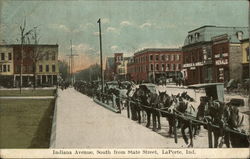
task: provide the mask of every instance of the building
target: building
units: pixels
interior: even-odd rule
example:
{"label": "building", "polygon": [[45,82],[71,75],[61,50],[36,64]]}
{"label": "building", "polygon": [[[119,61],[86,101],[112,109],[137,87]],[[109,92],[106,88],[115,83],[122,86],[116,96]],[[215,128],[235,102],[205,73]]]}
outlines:
{"label": "building", "polygon": [[130,57],[125,57],[124,58],[123,53],[114,53],[114,79],[117,80],[126,80],[128,79],[127,74],[127,65],[129,58]]}
{"label": "building", "polygon": [[221,82],[225,83],[229,81],[231,79],[233,79],[237,81],[241,81],[242,71],[242,52],[240,39],[241,41],[242,37],[238,37],[238,36],[242,36],[242,33],[236,32],[236,34],[234,35],[229,36],[228,34],[224,34],[213,37],[212,38],[212,43],[213,63],[214,70],[213,77],[213,81],[216,82]]}
{"label": "building", "polygon": [[[232,58],[235,51],[238,55],[239,47],[239,41],[249,34],[248,33],[247,27],[226,27],[214,26],[206,25],[208,26],[203,26],[199,28],[189,31],[182,48],[183,54],[183,66],[185,74],[185,78],[186,84],[190,84],[205,83],[219,81],[225,81],[229,79],[237,77],[238,76],[232,72],[237,68],[238,68],[238,64],[230,64],[230,52],[232,52]],[[228,59],[228,63],[230,68],[224,70],[223,74],[226,74],[221,77],[222,73],[222,68],[218,65],[224,65],[218,61],[214,56],[212,51],[218,52],[214,54],[220,54],[220,52],[228,53],[228,57],[223,58],[224,62]],[[229,38],[226,40],[225,42],[225,38]],[[225,45],[229,45],[226,48]],[[221,51],[214,51],[216,50],[221,50]],[[221,54],[224,56],[227,54]],[[216,66],[216,61],[218,62]]]}
{"label": "building", "polygon": [[173,80],[173,81],[177,79],[182,77],[182,72],[181,74],[183,59],[182,50],[179,48],[148,48],[134,53],[134,57],[133,58],[129,60],[128,67],[128,73],[131,79],[135,81],[136,82],[143,82],[141,81],[150,82],[156,82],[162,78],[167,78]]}
{"label": "building", "polygon": [[[23,45],[17,44],[11,45],[0,45],[1,53],[1,65],[2,70],[1,74],[1,79],[6,78],[7,74],[12,87],[19,87],[22,80],[22,86],[27,87],[25,86],[30,86],[35,84],[39,86],[46,86],[55,85],[57,82],[57,78],[59,73],[58,62],[58,45],[33,45],[27,44]],[[20,81],[20,75],[23,78]],[[7,86],[4,83],[3,86]],[[20,71],[22,67],[22,72]]]}
{"label": "building", "polygon": [[13,65],[13,47],[9,45],[0,45],[0,57],[1,55],[0,62],[0,74],[1,78],[0,79],[0,86],[11,87],[13,86],[13,76],[14,72]]}
{"label": "building", "polygon": [[114,80],[114,57],[107,57],[106,60],[105,75],[105,80],[110,81]]}
{"label": "building", "polygon": [[242,79],[243,79],[249,78],[250,74],[249,76],[249,68],[250,70],[249,61],[250,58],[249,53],[249,38],[241,40],[242,57]]}

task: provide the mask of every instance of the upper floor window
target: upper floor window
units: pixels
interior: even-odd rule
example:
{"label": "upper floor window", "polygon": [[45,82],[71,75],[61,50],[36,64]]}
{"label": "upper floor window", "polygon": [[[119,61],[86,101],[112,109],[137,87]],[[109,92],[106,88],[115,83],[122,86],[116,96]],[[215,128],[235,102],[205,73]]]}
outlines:
{"label": "upper floor window", "polygon": [[166,55],[166,61],[170,60],[169,59],[169,55]]}
{"label": "upper floor window", "polygon": [[162,55],[161,58],[162,61],[165,61],[165,55]]}
{"label": "upper floor window", "polygon": [[7,65],[7,71],[10,72],[10,65]]}
{"label": "upper floor window", "polygon": [[0,65],[0,72],[2,72],[2,65]]}
{"label": "upper floor window", "polygon": [[55,53],[53,53],[52,58],[52,60],[55,60],[56,58]]}
{"label": "upper floor window", "polygon": [[238,40],[242,40],[243,38],[243,32],[242,31],[238,31],[237,33],[236,31],[236,35],[238,39]]}
{"label": "upper floor window", "polygon": [[3,72],[6,72],[7,70],[6,65],[3,65]]}
{"label": "upper floor window", "polygon": [[160,60],[159,59],[159,55],[156,55],[156,61]]}
{"label": "upper floor window", "polygon": [[49,72],[49,65],[46,65],[46,72]]}
{"label": "upper floor window", "polygon": [[153,59],[153,55],[150,55],[150,61],[154,60]]}
{"label": "upper floor window", "polygon": [[52,65],[52,72],[56,72],[56,66],[54,65]]}
{"label": "upper floor window", "polygon": [[160,65],[156,64],[156,70],[159,70],[159,66]]}
{"label": "upper floor window", "polygon": [[171,61],[175,61],[174,60],[175,57],[174,56],[176,55],[171,55]]}
{"label": "upper floor window", "polygon": [[43,65],[39,65],[39,72],[43,72]]}
{"label": "upper floor window", "polygon": [[150,70],[153,71],[154,69],[154,65],[152,63],[150,66]]}
{"label": "upper floor window", "polygon": [[1,53],[1,60],[5,60],[5,53]]}
{"label": "upper floor window", "polygon": [[176,60],[179,61],[180,59],[180,55],[176,55]]}
{"label": "upper floor window", "polygon": [[10,53],[8,53],[8,60],[12,60],[12,54]]}

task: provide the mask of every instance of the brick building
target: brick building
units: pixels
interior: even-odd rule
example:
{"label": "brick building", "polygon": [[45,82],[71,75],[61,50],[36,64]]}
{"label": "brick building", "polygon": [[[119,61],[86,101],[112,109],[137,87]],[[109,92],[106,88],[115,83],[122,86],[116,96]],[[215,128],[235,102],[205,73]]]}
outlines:
{"label": "brick building", "polygon": [[[10,83],[11,83],[11,87],[16,87],[20,86],[20,72],[22,67],[22,86],[25,87],[34,84],[35,79],[37,85],[53,85],[57,83],[57,77],[59,73],[58,62],[58,45],[33,45],[27,44],[23,45],[23,47],[19,44],[15,44],[11,45],[1,45],[0,48],[1,55],[0,74],[2,80],[8,75]],[[5,83],[3,86],[7,86]]]}
{"label": "brick building", "polygon": [[[233,59],[234,55],[239,55],[239,44],[241,39],[248,35],[247,27],[229,27],[207,26],[202,26],[202,27],[189,31],[184,43],[183,49],[183,66],[185,74],[186,84],[190,84],[205,83],[218,81],[226,81],[231,78],[235,78],[238,77],[238,73],[234,73],[236,72],[232,71],[238,69],[238,64],[232,62],[239,58]],[[214,52],[216,54],[220,54],[223,59],[219,59],[218,55],[214,56]],[[231,68],[221,67],[219,67],[222,65],[227,65]],[[232,53],[231,57],[230,56],[230,51]],[[227,62],[229,64],[223,64]],[[221,53],[224,52],[225,54]],[[231,61],[229,59],[231,58]]]}
{"label": "brick building", "polygon": [[147,82],[156,82],[160,79],[163,78],[167,79],[166,78],[174,80],[182,77],[181,71],[182,69],[182,64],[183,60],[182,53],[181,49],[177,48],[171,48],[173,49],[165,48],[158,49],[156,48],[148,48],[134,53],[134,57],[129,60],[128,65],[128,72],[130,79],[135,81],[136,82],[146,81]]}

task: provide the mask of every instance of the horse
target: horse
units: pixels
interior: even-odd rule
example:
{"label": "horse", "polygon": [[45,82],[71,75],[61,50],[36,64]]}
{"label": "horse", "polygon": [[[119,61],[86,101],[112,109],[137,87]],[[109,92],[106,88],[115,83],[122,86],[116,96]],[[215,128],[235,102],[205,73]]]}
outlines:
{"label": "horse", "polygon": [[[227,123],[229,128],[239,132],[244,133],[244,130],[240,130],[240,126],[241,127],[244,120],[244,116],[239,113],[239,109],[235,106],[233,106],[229,104],[228,109],[228,121]],[[230,142],[232,147],[235,148],[245,148],[249,147],[249,136],[245,135],[241,135],[236,133],[230,132],[229,131],[230,138]]]}
{"label": "horse", "polygon": [[[212,127],[212,131],[214,135],[214,146],[215,148],[220,147],[222,147],[225,142],[227,148],[231,147],[230,146],[229,139],[229,134],[224,131],[225,126],[226,127],[228,120],[228,110],[227,105],[223,102],[216,100],[214,100],[211,98],[208,103],[205,107],[204,121],[209,122],[212,124],[219,126],[219,128]],[[205,127],[204,127],[205,129],[207,128]]]}
{"label": "horse", "polygon": [[[156,131],[156,129],[161,129],[160,117],[160,113],[159,111],[154,109],[155,108],[159,108],[159,101],[158,94],[151,92],[146,86],[142,85],[139,88],[140,99],[142,104],[147,107],[142,107],[144,111],[145,110],[147,117],[147,122],[146,127],[150,127],[150,121],[151,115],[152,113],[153,123],[153,131]],[[157,128],[157,124],[158,122],[158,126]]]}
{"label": "horse", "polygon": [[[192,118],[196,118],[197,114],[196,110],[195,109],[192,104],[188,103],[188,102],[183,100],[181,96],[178,98],[177,98],[173,96],[176,99],[172,100],[174,101],[174,112],[175,110],[177,114],[182,115],[188,116]],[[177,127],[181,128],[181,130],[182,136],[185,142],[188,147],[193,147],[193,142],[192,144],[191,139],[189,143],[189,139],[186,134],[185,131],[188,127],[189,131],[189,135],[194,137],[196,133],[197,129],[196,124],[188,122],[190,121],[188,120],[186,120],[181,118],[181,119],[178,120],[178,125]]]}
{"label": "horse", "polygon": [[174,117],[169,111],[170,106],[173,104],[173,101],[171,97],[167,94],[165,93],[167,92],[159,92],[159,105],[160,109],[164,111],[168,111],[170,113],[161,113],[162,117],[166,117],[166,118],[168,121],[169,125],[169,129],[168,134],[171,136],[173,133],[173,128],[175,123],[174,121]]}

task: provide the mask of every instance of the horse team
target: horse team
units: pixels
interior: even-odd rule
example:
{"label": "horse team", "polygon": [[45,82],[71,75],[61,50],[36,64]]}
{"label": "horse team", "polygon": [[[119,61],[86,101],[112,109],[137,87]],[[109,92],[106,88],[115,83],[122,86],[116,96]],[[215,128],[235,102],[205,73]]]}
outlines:
{"label": "horse team", "polygon": [[[188,147],[193,147],[192,137],[198,136],[202,125],[206,129],[208,129],[208,124],[214,125],[211,130],[214,137],[214,141],[213,148],[221,147],[225,144],[228,147],[249,147],[249,135],[240,135],[246,133],[244,130],[240,130],[244,119],[239,112],[238,108],[230,103],[226,103],[215,100],[210,97],[204,96],[200,98],[200,103],[197,109],[193,107],[195,100],[185,92],[174,95],[164,91],[157,90],[157,86],[153,84],[144,84],[136,85],[132,82],[124,88],[127,90],[126,97],[119,92],[121,92],[119,88],[104,89],[104,93],[101,92],[101,86],[93,82],[89,83],[80,81],[75,83],[74,88],[80,92],[89,96],[96,98],[101,101],[109,103],[109,100],[112,100],[112,96],[116,96],[116,102],[120,109],[121,101],[125,99],[125,105],[130,108],[131,115],[131,119],[140,123],[142,123],[143,114],[146,114],[147,122],[146,127],[150,127],[152,119],[152,127],[153,131],[157,131],[157,129],[161,129],[161,117],[165,117],[168,121],[169,125],[169,132],[168,130],[169,136],[176,135],[177,129],[181,129],[182,138],[183,138]],[[236,133],[225,130],[230,129],[240,133]],[[185,134],[188,128],[189,135]],[[200,122],[191,122],[193,121],[202,121]],[[206,124],[200,124],[205,122]]]}

